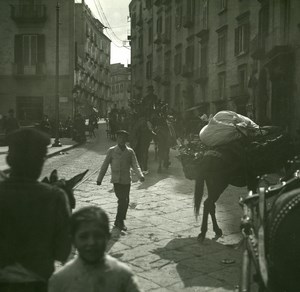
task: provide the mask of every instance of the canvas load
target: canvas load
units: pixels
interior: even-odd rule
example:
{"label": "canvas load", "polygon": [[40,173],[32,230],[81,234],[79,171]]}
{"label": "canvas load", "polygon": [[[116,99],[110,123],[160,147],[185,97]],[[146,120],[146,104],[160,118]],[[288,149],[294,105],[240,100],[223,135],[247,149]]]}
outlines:
{"label": "canvas load", "polygon": [[220,111],[214,116],[210,119],[208,125],[202,128],[199,135],[201,142],[208,146],[213,147],[223,145],[235,140],[240,139],[243,135],[247,136],[252,135],[250,136],[256,135],[259,131],[259,126],[250,119],[249,118],[231,111]]}

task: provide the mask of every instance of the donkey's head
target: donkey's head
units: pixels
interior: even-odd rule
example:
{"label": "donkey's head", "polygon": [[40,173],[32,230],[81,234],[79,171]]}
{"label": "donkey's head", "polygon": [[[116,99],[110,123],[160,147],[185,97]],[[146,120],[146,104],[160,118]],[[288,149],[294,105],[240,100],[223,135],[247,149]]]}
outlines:
{"label": "donkey's head", "polygon": [[49,177],[50,178],[46,177],[42,180],[42,182],[57,186],[65,191],[68,197],[70,206],[73,210],[75,208],[76,204],[76,202],[73,191],[74,187],[81,181],[88,171],[89,170],[84,171],[84,172],[77,175],[68,180],[63,179],[59,179],[58,176],[57,170],[56,169],[51,172],[51,173]]}

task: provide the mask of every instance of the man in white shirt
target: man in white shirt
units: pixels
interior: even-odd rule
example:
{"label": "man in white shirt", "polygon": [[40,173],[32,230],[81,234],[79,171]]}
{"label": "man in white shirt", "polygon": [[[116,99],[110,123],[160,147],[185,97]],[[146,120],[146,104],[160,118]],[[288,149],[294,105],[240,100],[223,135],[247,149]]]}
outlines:
{"label": "man in white shirt", "polygon": [[120,129],[117,133],[117,144],[109,149],[106,156],[97,179],[97,185],[101,185],[103,178],[105,175],[109,165],[111,166],[111,181],[114,185],[114,190],[116,195],[118,199],[118,206],[116,218],[115,222],[115,226],[124,231],[128,229],[123,222],[125,221],[129,203],[129,196],[131,183],[130,170],[131,167],[134,170],[142,183],[144,181],[144,177],[137,160],[134,150],[126,145],[129,134],[128,132]]}

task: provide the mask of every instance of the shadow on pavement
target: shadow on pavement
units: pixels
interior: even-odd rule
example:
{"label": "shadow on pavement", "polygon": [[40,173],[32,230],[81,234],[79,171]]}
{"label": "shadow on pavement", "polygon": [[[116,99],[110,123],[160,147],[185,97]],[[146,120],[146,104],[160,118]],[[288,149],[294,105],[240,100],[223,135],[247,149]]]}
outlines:
{"label": "shadow on pavement", "polygon": [[141,184],[139,185],[137,189],[147,189],[156,184],[160,181],[170,176],[168,173],[151,173],[145,176],[145,181]]}
{"label": "shadow on pavement", "polygon": [[164,247],[155,249],[153,253],[160,256],[162,259],[167,260],[167,264],[165,266],[171,263],[176,263],[176,269],[180,277],[184,287],[206,287],[232,289],[238,284],[241,258],[241,249],[238,250],[232,247],[225,246],[215,241],[216,240],[206,239],[201,245],[194,236],[187,238],[177,238],[173,239]]}

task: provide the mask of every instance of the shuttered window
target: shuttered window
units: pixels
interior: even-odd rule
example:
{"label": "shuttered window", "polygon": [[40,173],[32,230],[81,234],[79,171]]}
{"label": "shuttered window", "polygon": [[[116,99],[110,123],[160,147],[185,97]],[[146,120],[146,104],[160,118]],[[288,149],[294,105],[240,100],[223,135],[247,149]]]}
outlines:
{"label": "shuttered window", "polygon": [[247,53],[249,49],[250,33],[250,27],[249,23],[248,23],[238,26],[235,30],[235,55],[239,55],[242,54]]}

